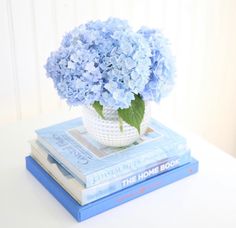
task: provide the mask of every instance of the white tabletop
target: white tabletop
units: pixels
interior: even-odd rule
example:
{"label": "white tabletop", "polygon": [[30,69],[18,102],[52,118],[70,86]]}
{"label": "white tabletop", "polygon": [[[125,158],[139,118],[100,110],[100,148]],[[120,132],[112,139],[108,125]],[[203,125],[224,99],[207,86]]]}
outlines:
{"label": "white tabletop", "polygon": [[8,228],[9,227],[41,227],[86,227],[90,228],[105,227],[138,227],[191,228],[209,227],[218,228],[236,228],[236,159],[227,154],[200,138],[192,134],[184,135],[188,138],[194,157],[198,159],[200,163],[200,168],[199,173],[160,189],[89,219],[81,223],[77,223],[74,219],[29,172],[26,172],[24,158],[29,153],[30,149],[27,143],[28,140],[35,137],[34,133],[34,129],[43,127],[75,116],[74,113],[70,115],[56,115],[48,117],[44,117],[26,122],[20,122],[0,128],[0,147],[1,159],[0,172],[1,176],[0,199],[0,227]]}

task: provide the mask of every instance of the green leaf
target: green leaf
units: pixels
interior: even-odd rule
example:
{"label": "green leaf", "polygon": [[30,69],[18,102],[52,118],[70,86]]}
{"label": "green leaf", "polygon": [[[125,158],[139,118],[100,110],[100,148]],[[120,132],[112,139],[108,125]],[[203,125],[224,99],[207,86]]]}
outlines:
{"label": "green leaf", "polygon": [[97,101],[95,101],[92,106],[93,106],[93,107],[100,116],[104,119],[103,110],[103,106]]}
{"label": "green leaf", "polygon": [[136,128],[140,135],[140,126],[143,119],[145,110],[145,106],[144,102],[140,96],[139,95],[135,95],[135,100],[132,101],[130,107],[126,109],[118,109],[118,115],[128,124]]}
{"label": "green leaf", "polygon": [[121,132],[123,132],[123,122],[122,118],[118,115],[119,123],[119,127]]}

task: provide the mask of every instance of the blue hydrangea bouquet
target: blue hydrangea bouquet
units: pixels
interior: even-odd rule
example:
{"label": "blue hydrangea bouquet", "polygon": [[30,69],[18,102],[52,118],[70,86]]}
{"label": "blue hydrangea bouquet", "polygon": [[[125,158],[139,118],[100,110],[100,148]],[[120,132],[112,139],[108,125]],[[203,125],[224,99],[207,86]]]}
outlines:
{"label": "blue hydrangea bouquet", "polygon": [[[85,24],[81,25],[65,35],[58,50],[52,52],[47,61],[46,68],[48,77],[52,78],[59,95],[62,98],[71,106],[83,105],[86,109],[84,121],[87,129],[98,141],[104,144],[112,146],[122,146],[127,145],[135,141],[147,129],[146,125],[142,127],[145,117],[148,101],[154,101],[159,102],[161,98],[168,94],[173,86],[175,71],[173,58],[170,51],[168,41],[158,29],[151,29],[144,27],[137,31],[132,30],[127,21],[111,18],[105,21],[92,21]],[[107,128],[108,134],[109,135],[105,136],[103,126],[107,123],[114,124],[111,128],[117,128],[113,139]],[[129,142],[121,143],[127,139],[126,131],[132,130],[132,138]],[[91,113],[96,112],[96,117],[95,122],[92,121],[94,114]],[[95,126],[100,121],[103,125]],[[120,142],[117,144],[113,142],[115,140]],[[94,132],[96,127],[99,132]],[[99,138],[98,134],[104,134]]]}

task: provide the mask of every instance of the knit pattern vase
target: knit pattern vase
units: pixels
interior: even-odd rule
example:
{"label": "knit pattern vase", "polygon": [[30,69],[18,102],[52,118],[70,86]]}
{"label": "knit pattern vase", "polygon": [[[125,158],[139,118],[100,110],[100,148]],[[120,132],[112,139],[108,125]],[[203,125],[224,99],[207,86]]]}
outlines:
{"label": "knit pattern vase", "polygon": [[104,119],[99,116],[99,115],[92,106],[82,106],[82,117],[84,126],[88,132],[95,140],[104,145],[112,147],[120,147],[127,146],[131,144],[137,140],[140,136],[144,134],[147,129],[150,117],[150,104],[145,102],[145,112],[143,120],[140,127],[140,135],[137,130],[137,129],[129,125],[123,121],[123,131],[120,130],[119,118],[118,117],[118,112],[108,107],[104,107],[103,110]]}

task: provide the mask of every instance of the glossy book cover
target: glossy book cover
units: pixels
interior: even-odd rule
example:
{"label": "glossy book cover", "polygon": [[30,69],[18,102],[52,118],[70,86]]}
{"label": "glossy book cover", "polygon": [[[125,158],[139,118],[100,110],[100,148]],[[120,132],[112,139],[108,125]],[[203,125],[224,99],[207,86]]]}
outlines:
{"label": "glossy book cover", "polygon": [[78,180],[83,182],[86,187],[90,187],[118,177],[137,170],[148,165],[165,159],[169,159],[173,157],[177,157],[187,154],[191,154],[186,142],[186,139],[163,125],[155,120],[151,119],[147,132],[137,141],[130,146],[119,148],[115,148],[104,146],[92,139],[92,137],[85,131],[81,118],[71,120],[42,129],[36,131],[38,140],[49,152],[68,172],[73,174]]}
{"label": "glossy book cover", "polygon": [[131,173],[125,176],[119,177],[101,184],[87,188],[86,188],[69,173],[54,159],[49,155],[47,151],[43,148],[35,141],[31,141],[31,155],[41,166],[45,170],[77,201],[82,205],[84,205],[94,201],[118,191],[133,185],[150,178],[154,176],[160,175],[161,173],[165,172],[182,165],[191,160],[187,153],[185,156],[170,158],[172,159],[165,159],[157,163],[153,163],[148,166]]}
{"label": "glossy book cover", "polygon": [[82,206],[52,178],[30,155],[26,159],[26,167],[37,179],[68,211],[77,221],[82,221],[108,210],[112,208],[120,205],[131,200],[172,183],[195,173],[198,171],[198,160],[193,159],[188,163],[184,165],[147,180],[134,185],[98,200],[89,204]]}

